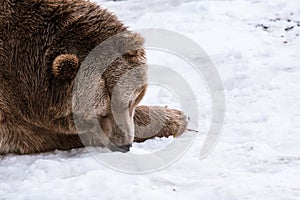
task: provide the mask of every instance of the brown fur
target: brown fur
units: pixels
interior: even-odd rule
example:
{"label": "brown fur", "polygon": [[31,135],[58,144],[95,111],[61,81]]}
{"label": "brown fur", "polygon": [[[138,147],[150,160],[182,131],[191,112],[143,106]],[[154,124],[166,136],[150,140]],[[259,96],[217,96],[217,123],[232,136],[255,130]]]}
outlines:
{"label": "brown fur", "polygon": [[[13,153],[25,154],[49,151],[57,149],[65,150],[84,146],[74,124],[72,108],[72,94],[74,81],[78,68],[93,48],[110,37],[119,33],[128,32],[127,28],[112,14],[93,3],[83,0],[1,0],[0,5],[0,137],[0,154]],[[98,121],[102,128],[105,135],[117,146],[130,145],[134,138],[123,130],[133,131],[133,126],[131,120],[134,114],[135,141],[140,141],[157,136],[161,137],[180,134],[186,129],[186,122],[182,112],[165,108],[137,106],[143,97],[146,90],[146,85],[135,91],[130,91],[130,84],[135,83],[139,78],[125,82],[117,96],[120,104],[128,101],[130,105],[128,117],[119,110],[116,120],[112,115],[110,104],[113,90],[121,76],[129,70],[141,65],[146,67],[140,71],[140,80],[147,81],[147,69],[142,36],[128,31],[129,36],[118,46],[124,47],[134,44],[138,46],[138,50],[128,52],[114,61],[104,73],[99,83],[99,89],[95,99],[95,107],[97,111]],[[104,145],[96,138],[92,138],[89,145]],[[151,120],[161,128],[157,130],[153,127],[147,127]],[[122,121],[125,129],[118,127],[116,121]],[[81,122],[89,124],[84,118]]]}
{"label": "brown fur", "polygon": [[52,72],[54,75],[55,76],[63,80],[69,79],[72,80],[74,79],[77,71],[79,67],[79,63],[78,59],[76,55],[64,54],[62,54],[55,59],[52,66]]}

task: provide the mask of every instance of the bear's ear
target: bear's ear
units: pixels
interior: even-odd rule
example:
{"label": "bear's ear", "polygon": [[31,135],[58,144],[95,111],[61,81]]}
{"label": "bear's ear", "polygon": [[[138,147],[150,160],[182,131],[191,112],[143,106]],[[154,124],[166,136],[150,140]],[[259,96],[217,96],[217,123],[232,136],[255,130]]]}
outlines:
{"label": "bear's ear", "polygon": [[73,80],[75,77],[79,67],[79,61],[76,55],[70,54],[62,54],[55,58],[55,59],[52,66],[52,72],[54,75],[56,77],[62,80]]}

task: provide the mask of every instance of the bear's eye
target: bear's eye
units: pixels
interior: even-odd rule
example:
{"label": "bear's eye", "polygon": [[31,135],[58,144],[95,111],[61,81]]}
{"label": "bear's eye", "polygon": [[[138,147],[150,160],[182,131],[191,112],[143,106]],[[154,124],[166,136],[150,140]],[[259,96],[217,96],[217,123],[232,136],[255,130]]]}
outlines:
{"label": "bear's eye", "polygon": [[130,100],[129,103],[129,108],[132,108],[134,106],[133,103],[135,101]]}
{"label": "bear's eye", "polygon": [[107,119],[108,117],[108,115],[104,115],[106,116],[97,116],[100,117],[102,119]]}

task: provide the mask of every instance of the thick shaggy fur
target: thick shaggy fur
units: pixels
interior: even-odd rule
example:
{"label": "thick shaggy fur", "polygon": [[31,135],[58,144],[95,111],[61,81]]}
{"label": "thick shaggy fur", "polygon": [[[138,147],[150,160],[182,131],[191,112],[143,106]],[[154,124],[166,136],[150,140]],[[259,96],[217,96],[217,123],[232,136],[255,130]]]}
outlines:
{"label": "thick shaggy fur", "polygon": [[[99,44],[114,35],[128,31],[126,27],[113,15],[106,10],[93,3],[83,0],[0,0],[0,154],[13,153],[25,154],[49,151],[57,149],[65,150],[84,146],[75,126],[72,113],[72,94],[75,77],[80,65],[91,51]],[[122,46],[133,43],[139,46],[138,50],[128,52],[115,60],[104,73],[99,84],[99,90],[96,97],[95,108],[97,108],[98,121],[103,129],[106,136],[118,147],[128,146],[133,140],[140,141],[157,136],[161,137],[180,134],[186,129],[186,121],[184,115],[179,111],[156,107],[137,106],[143,97],[146,89],[146,85],[137,91],[133,91],[135,95],[127,96],[121,93],[120,98],[129,98],[128,102],[132,102],[128,119],[133,117],[135,129],[134,137],[126,135],[116,124],[111,114],[110,101],[113,89],[119,78],[129,70],[140,65],[144,65],[146,69],[141,71],[142,80],[147,81],[147,70],[142,37],[136,33],[128,32],[129,36]],[[157,124],[160,129],[155,130],[146,125],[152,120],[151,124]],[[124,120],[129,131],[133,129],[130,120]],[[103,145],[96,138],[89,145]],[[124,91],[129,89],[124,84]],[[128,80],[128,83],[136,81]]]}

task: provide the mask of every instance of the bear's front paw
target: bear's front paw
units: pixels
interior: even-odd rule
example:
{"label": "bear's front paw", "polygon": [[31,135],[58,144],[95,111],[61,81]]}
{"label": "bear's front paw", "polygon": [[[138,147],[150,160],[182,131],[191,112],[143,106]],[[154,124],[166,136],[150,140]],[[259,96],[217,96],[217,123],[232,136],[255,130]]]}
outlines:
{"label": "bear's front paw", "polygon": [[147,139],[155,137],[166,137],[173,136],[175,137],[180,135],[186,130],[187,124],[187,117],[180,111],[173,109],[166,108],[162,107],[152,106],[137,106],[134,117],[135,129],[135,142],[141,142]]}

